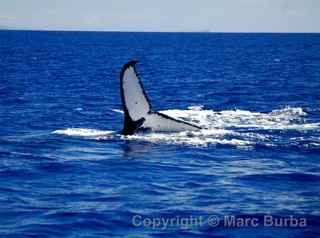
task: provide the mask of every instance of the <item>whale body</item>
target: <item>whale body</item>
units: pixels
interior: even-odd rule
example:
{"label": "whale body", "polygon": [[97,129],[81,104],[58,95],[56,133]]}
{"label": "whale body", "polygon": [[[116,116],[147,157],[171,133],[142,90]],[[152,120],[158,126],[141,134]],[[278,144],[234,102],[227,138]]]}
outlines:
{"label": "whale body", "polygon": [[162,113],[153,111],[151,105],[138,74],[135,66],[136,66],[137,61],[130,61],[124,65],[120,75],[120,86],[121,96],[124,114],[124,123],[123,127],[122,134],[127,135],[131,135],[139,131],[173,132],[186,131],[190,131],[199,130],[202,128],[187,122],[170,117]]}

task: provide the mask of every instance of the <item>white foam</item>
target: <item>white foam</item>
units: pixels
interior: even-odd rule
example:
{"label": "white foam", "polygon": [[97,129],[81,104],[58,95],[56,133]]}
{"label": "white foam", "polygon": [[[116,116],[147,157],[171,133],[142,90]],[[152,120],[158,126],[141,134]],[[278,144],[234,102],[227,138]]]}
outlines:
{"label": "white foam", "polygon": [[304,118],[308,114],[299,107],[295,108],[289,107],[284,107],[286,108],[271,111],[270,113],[253,112],[245,110],[227,110],[223,111],[203,110],[197,108],[196,110],[192,109],[186,110],[166,110],[161,112],[169,116],[178,118],[188,120],[206,128],[245,128],[268,129],[276,129],[287,130],[291,129],[300,130],[313,129],[320,128],[320,123],[305,123]]}
{"label": "white foam", "polygon": [[[163,113],[175,118],[179,118],[196,124],[206,129],[198,131],[185,131],[177,133],[139,133],[129,136],[123,136],[113,131],[108,131],[83,128],[69,128],[55,131],[52,133],[62,135],[84,137],[97,140],[115,138],[125,140],[135,140],[152,142],[156,143],[179,144],[183,144],[195,146],[226,145],[249,148],[257,144],[262,144],[266,146],[275,146],[282,141],[281,134],[270,134],[270,130],[293,130],[302,131],[320,129],[320,123],[311,123],[307,122],[307,114],[301,107],[286,107],[282,109],[274,110],[268,113],[257,112],[253,112],[245,110],[226,110],[222,111],[204,110],[202,105],[189,107],[187,110],[180,110],[176,109],[161,111]],[[318,140],[312,140],[312,146],[319,146]],[[113,112],[123,113],[123,111],[116,109],[112,109]],[[301,137],[298,141],[307,141],[308,138]],[[289,143],[295,143],[296,140],[289,140]]]}
{"label": "white foam", "polygon": [[66,128],[68,129],[56,130],[51,133],[55,134],[71,136],[88,137],[93,137],[106,136],[110,135],[114,133],[114,131],[106,131],[93,129],[79,128]]}
{"label": "white foam", "polygon": [[[209,137],[207,133],[201,134],[201,132],[197,132],[196,134],[184,132],[178,133],[170,133],[170,136],[166,133],[159,133],[137,134],[129,136],[122,136],[121,139],[132,140],[136,140],[147,141],[157,143],[178,144],[182,144],[196,146],[200,146],[219,145],[217,144],[224,145],[232,145],[241,147],[242,146],[251,146],[255,143],[247,140],[235,139],[224,139],[223,136],[225,134],[220,132],[222,131],[218,131],[215,135],[212,130]],[[232,132],[226,133],[228,134]]]}
{"label": "white foam", "polygon": [[202,105],[192,105],[194,106],[189,106],[188,109],[190,110],[199,111],[203,110],[204,106]]}
{"label": "white foam", "polygon": [[111,109],[112,111],[122,114],[124,113],[123,110],[117,109]]}

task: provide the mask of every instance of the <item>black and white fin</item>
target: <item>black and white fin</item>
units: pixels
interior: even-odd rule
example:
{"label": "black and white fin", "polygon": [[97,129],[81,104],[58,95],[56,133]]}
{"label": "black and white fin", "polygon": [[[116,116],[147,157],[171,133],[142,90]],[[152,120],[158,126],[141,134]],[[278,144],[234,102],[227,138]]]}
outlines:
{"label": "black and white fin", "polygon": [[124,125],[122,133],[125,135],[130,135],[134,134],[137,130],[146,130],[166,132],[175,132],[189,130],[198,130],[202,128],[184,121],[172,118],[164,114],[157,112],[153,112],[150,102],[143,87],[142,83],[139,77],[135,67],[137,61],[131,61],[126,63],[121,71],[120,80],[121,95],[124,112]]}

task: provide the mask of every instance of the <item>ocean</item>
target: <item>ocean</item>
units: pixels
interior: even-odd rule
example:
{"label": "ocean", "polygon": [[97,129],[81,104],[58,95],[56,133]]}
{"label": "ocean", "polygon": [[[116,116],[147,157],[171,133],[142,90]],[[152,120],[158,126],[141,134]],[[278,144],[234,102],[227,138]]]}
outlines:
{"label": "ocean", "polygon": [[[3,31],[0,36],[0,237],[221,237],[320,237],[320,34],[166,33],[23,31]],[[138,60],[137,69],[154,109],[173,117],[182,119],[203,127],[202,131],[171,133],[140,133],[130,136],[122,136],[123,116],[119,85],[119,74],[124,64],[133,59]]]}

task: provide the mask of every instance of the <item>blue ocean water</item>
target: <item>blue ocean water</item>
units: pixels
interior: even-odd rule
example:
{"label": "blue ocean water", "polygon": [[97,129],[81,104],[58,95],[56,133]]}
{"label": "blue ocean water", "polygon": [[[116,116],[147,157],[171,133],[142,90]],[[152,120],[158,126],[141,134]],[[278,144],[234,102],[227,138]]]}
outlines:
{"label": "blue ocean water", "polygon": [[[4,237],[320,237],[320,34],[229,34],[197,33],[133,33],[14,31],[0,31],[0,234]],[[195,123],[207,128],[199,132],[163,133],[138,134],[126,137],[119,135],[122,128],[122,110],[119,88],[119,75],[123,64],[132,59],[139,59],[137,67],[153,107],[169,115]],[[273,217],[271,223],[265,224],[266,216]],[[307,223],[294,225],[294,219]],[[243,224],[244,219],[255,222]],[[227,222],[235,218],[237,223]],[[193,224],[190,217],[197,219]],[[291,218],[291,223],[283,220]]]}

